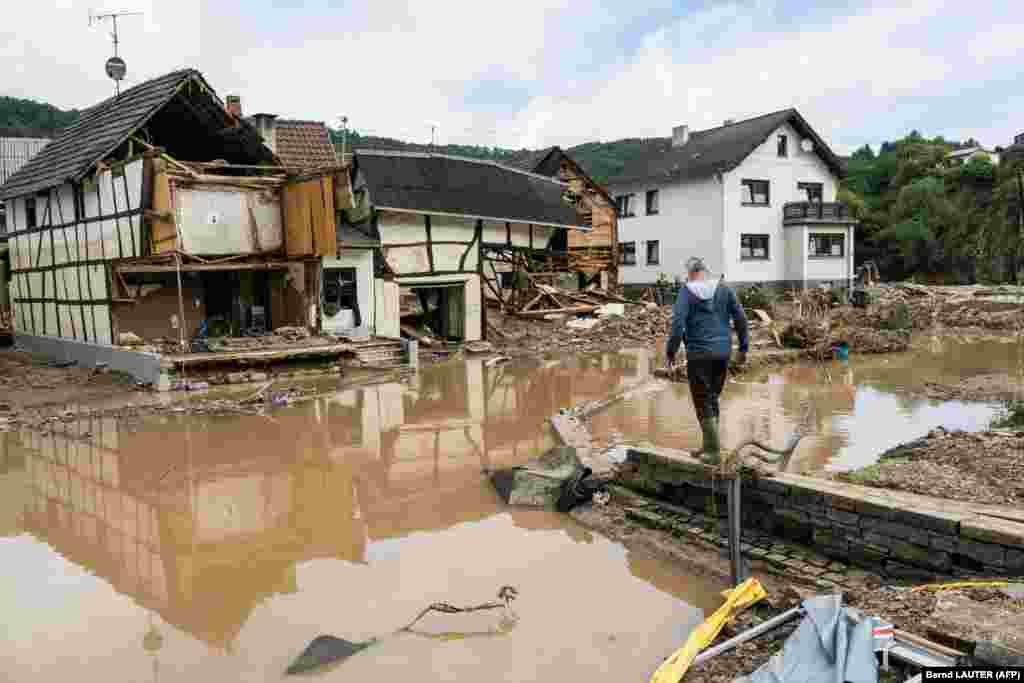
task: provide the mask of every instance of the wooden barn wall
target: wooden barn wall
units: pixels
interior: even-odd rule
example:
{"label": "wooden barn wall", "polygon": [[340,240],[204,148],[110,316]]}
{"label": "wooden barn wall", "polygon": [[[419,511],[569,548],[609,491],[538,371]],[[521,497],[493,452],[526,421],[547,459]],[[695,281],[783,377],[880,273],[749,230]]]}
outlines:
{"label": "wooden barn wall", "polygon": [[283,188],[283,202],[285,229],[285,248],[288,257],[325,256],[336,255],[337,247],[334,182],[332,175],[325,175],[306,180],[289,183]]}
{"label": "wooden barn wall", "polygon": [[[142,256],[146,251],[143,245],[145,159],[138,158],[103,170],[79,185],[68,183],[28,196],[17,197],[7,202],[9,241],[11,264],[11,295],[16,332],[108,344],[113,342],[109,261]],[[35,226],[29,226],[27,204],[29,200],[35,203]]]}

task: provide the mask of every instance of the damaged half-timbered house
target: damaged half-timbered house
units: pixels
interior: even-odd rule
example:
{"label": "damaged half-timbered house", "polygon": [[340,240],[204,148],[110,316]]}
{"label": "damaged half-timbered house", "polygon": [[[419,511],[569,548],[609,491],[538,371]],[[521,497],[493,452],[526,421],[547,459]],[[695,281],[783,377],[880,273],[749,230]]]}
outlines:
{"label": "damaged half-timbered house", "polygon": [[550,177],[483,160],[420,152],[355,150],[352,165],[352,208],[341,212],[338,225],[339,249],[336,260],[324,260],[325,274],[338,263],[351,270],[345,281],[355,281],[353,296],[348,300],[358,305],[353,315],[370,324],[380,336],[404,335],[415,338],[465,342],[481,340],[486,336],[485,288],[494,296],[500,296],[501,280],[489,265],[485,250],[493,244],[509,249],[549,250],[559,231],[587,231],[574,201],[566,201],[568,184]]}
{"label": "damaged half-timbered house", "polygon": [[[199,72],[188,68],[142,83],[91,108],[0,187],[0,200],[5,201],[11,262],[12,302],[17,337],[27,348],[84,363],[102,362],[155,382],[167,364],[234,349],[213,348],[215,339],[246,337],[254,339],[283,326],[319,331],[320,258],[337,254],[336,191],[348,186],[348,174],[338,166],[314,169],[285,167],[252,124],[228,110]],[[143,343],[146,353],[124,352],[123,345]],[[274,340],[243,346],[266,353]]]}

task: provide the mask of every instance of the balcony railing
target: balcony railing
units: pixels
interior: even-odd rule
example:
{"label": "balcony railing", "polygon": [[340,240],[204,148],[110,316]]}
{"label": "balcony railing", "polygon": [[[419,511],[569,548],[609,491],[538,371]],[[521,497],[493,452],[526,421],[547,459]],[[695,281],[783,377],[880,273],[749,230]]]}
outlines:
{"label": "balcony railing", "polygon": [[854,223],[856,220],[849,206],[838,202],[791,202],[785,204],[783,208],[783,224],[798,224],[812,222]]}

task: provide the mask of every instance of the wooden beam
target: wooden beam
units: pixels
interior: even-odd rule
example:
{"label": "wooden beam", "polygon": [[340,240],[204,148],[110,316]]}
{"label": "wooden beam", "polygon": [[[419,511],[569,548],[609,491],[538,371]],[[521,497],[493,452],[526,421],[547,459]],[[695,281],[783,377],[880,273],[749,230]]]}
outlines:
{"label": "wooden beam", "polygon": [[546,315],[555,314],[580,314],[593,312],[599,307],[595,306],[577,306],[557,309],[544,309],[517,313],[518,316],[531,319],[542,318]]}
{"label": "wooden beam", "polygon": [[[209,271],[286,270],[291,264],[299,262],[266,262],[264,263],[213,263],[209,264],[195,263],[182,264],[180,269],[184,272]],[[177,266],[173,265],[126,264],[114,266],[116,271],[123,273],[156,273],[177,272]]]}
{"label": "wooden beam", "polygon": [[419,334],[413,327],[406,325],[400,325],[400,331],[424,345],[429,347],[434,345],[434,338]]}
{"label": "wooden beam", "polygon": [[546,294],[543,291],[523,306],[520,312],[526,312],[539,302]]}

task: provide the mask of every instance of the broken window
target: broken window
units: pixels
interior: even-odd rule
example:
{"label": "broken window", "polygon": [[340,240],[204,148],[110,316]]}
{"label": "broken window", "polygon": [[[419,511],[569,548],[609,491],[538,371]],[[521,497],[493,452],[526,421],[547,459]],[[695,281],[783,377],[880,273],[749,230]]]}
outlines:
{"label": "broken window", "polygon": [[769,260],[769,235],[765,234],[741,234],[741,260]]}
{"label": "broken window", "polygon": [[657,240],[648,240],[646,244],[646,261],[647,265],[659,265],[660,261],[660,242]]}
{"label": "broken window", "polygon": [[823,200],[823,183],[803,182],[798,182],[798,190],[804,197],[805,201],[813,203],[821,203]]}
{"label": "broken window", "polygon": [[620,262],[621,265],[636,265],[636,241],[631,241],[629,242],[623,242],[619,244]]}
{"label": "broken window", "polygon": [[765,206],[769,205],[769,181],[765,180],[742,179],[741,183],[742,189],[742,202],[744,205]]}
{"label": "broken window", "polygon": [[646,215],[655,215],[659,213],[659,190],[649,190],[646,194]]}
{"label": "broken window", "polygon": [[341,328],[355,328],[361,326],[361,317],[358,302],[356,268],[331,268],[323,270],[323,313],[326,318],[338,318],[335,326]]}
{"label": "broken window", "polygon": [[845,252],[845,235],[841,234],[816,234],[812,233],[809,237],[809,242],[808,255],[812,258],[840,258],[844,256]]}

